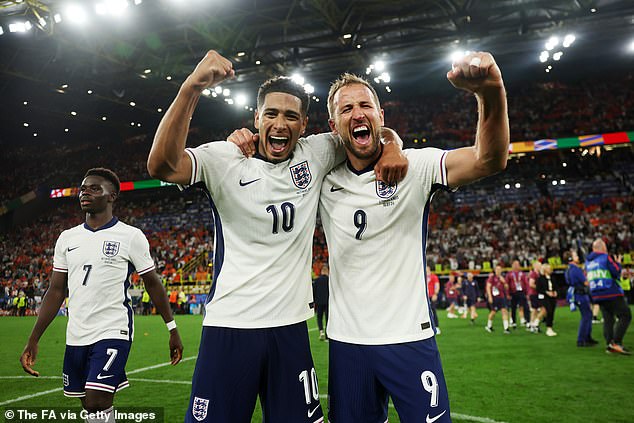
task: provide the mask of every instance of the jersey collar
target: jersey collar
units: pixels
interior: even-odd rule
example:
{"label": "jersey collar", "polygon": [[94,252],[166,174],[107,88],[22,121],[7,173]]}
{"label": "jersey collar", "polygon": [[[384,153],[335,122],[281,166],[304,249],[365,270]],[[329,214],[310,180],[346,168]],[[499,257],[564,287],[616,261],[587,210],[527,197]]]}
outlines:
{"label": "jersey collar", "polygon": [[95,232],[113,227],[117,222],[118,224],[118,218],[114,216],[113,217],[109,222],[102,226],[96,229],[91,228],[87,223],[84,223],[84,228],[92,232]]}
{"label": "jersey collar", "polygon": [[382,156],[383,150],[381,147],[381,152],[377,158],[371,163],[363,169],[358,171],[351,164],[349,160],[350,159],[346,160],[346,164],[349,170],[358,176],[371,171],[374,170],[375,165],[379,162],[379,161]]}

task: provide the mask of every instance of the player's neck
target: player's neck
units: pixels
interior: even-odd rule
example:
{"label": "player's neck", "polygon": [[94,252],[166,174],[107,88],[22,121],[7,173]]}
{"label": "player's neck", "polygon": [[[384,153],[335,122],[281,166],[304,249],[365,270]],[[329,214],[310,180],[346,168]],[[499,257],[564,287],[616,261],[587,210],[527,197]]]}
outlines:
{"label": "player's neck", "polygon": [[382,145],[380,145],[379,148],[374,156],[369,158],[360,158],[355,155],[351,152],[347,150],[347,156],[349,164],[352,168],[358,172],[366,171],[368,167],[372,166],[378,162],[382,154]]}
{"label": "player's neck", "polygon": [[106,211],[97,213],[86,213],[86,217],[85,222],[89,227],[95,230],[105,225],[112,220],[113,216],[111,209]]}

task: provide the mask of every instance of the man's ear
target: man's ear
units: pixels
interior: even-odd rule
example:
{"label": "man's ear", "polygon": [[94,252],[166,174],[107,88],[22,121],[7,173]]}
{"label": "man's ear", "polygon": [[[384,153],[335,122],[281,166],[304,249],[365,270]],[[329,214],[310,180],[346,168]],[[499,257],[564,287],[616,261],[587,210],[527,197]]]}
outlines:
{"label": "man's ear", "polygon": [[338,134],[337,130],[336,129],[335,123],[333,119],[328,119],[328,123],[331,130],[334,134]]}

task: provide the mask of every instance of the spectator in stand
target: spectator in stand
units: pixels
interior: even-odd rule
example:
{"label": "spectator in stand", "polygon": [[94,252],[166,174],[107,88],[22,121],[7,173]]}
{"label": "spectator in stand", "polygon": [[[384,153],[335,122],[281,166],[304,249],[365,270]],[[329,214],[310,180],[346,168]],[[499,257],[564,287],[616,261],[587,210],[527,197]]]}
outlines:
{"label": "spectator in stand", "polygon": [[508,287],[502,275],[502,267],[499,265],[495,265],[495,273],[490,275],[486,283],[486,295],[490,310],[487,323],[484,329],[488,332],[493,332],[493,319],[498,311],[501,311],[502,315],[504,334],[510,334],[508,316],[506,297],[507,297]]}
{"label": "spectator in stand", "polygon": [[539,332],[539,323],[540,319],[538,318],[541,307],[541,300],[539,299],[539,295],[537,291],[537,281],[542,271],[542,263],[536,260],[533,264],[533,269],[529,272],[528,281],[528,290],[527,288],[530,311],[530,323],[529,330],[535,333]]}
{"label": "spectator in stand", "polygon": [[512,270],[506,273],[506,283],[509,288],[510,295],[511,327],[516,328],[517,326],[517,310],[518,306],[522,308],[522,314],[520,322],[523,325],[529,326],[530,316],[530,312],[527,300],[526,293],[528,290],[528,281],[525,274],[520,270],[520,263],[518,260],[514,260],[512,264]]}
{"label": "spectator in stand", "polygon": [[577,347],[588,347],[596,345],[598,342],[592,338],[591,334],[592,326],[592,318],[591,305],[589,293],[589,285],[580,263],[579,257],[576,251],[570,251],[568,255],[569,265],[565,273],[565,279],[567,284],[573,289],[574,303],[580,312],[581,318],[578,330],[577,343]]}
{"label": "spectator in stand", "polygon": [[458,315],[456,314],[456,310],[458,302],[458,298],[460,294],[460,290],[458,285],[456,281],[456,276],[452,273],[451,273],[444,287],[445,295],[448,306],[447,311],[447,317],[451,319],[454,318],[458,318]]}
{"label": "spectator in stand", "polygon": [[465,308],[463,313],[462,318],[467,318],[467,313],[469,310],[470,314],[471,324],[474,325],[475,324],[475,320],[478,316],[476,309],[476,304],[478,300],[481,296],[477,281],[474,278],[474,274],[471,272],[467,272],[467,280],[463,282],[462,289],[463,297]]}
{"label": "spectator in stand", "polygon": [[436,330],[437,335],[441,333],[439,322],[436,309],[438,300],[438,294],[440,290],[440,284],[438,276],[432,272],[430,267],[427,264],[426,269],[426,283],[428,292],[428,296],[430,300],[430,305]]}
{"label": "spectator in stand", "polygon": [[621,272],[621,256],[612,257],[608,255],[606,243],[601,239],[596,239],[592,245],[592,251],[586,258],[585,268],[590,288],[590,293],[594,301],[600,305],[604,320],[603,334],[607,344],[606,351],[610,353],[618,353],[626,355],[631,355],[630,351],[622,345],[623,339],[632,318],[630,309],[624,299],[624,292],[617,282]]}
{"label": "spectator in stand", "polygon": [[538,297],[541,301],[542,305],[536,322],[532,323],[539,328],[539,324],[544,317],[547,329],[545,334],[550,337],[558,335],[553,329],[554,316],[557,304],[557,294],[556,287],[552,279],[552,269],[550,264],[542,264],[542,273],[537,280],[537,287]]}

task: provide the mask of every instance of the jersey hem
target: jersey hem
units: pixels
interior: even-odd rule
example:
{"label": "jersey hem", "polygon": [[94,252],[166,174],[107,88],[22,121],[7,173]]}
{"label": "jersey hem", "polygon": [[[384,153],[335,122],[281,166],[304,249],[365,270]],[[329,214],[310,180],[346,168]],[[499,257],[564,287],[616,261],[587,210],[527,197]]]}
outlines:
{"label": "jersey hem", "polygon": [[117,330],[116,334],[112,334],[112,332],[109,332],[103,335],[96,338],[91,338],[87,341],[83,339],[79,340],[67,336],[66,345],[69,346],[89,346],[101,341],[110,339],[121,340],[125,341],[132,342],[129,335],[120,335]]}
{"label": "jersey hem", "polygon": [[402,336],[385,338],[358,338],[347,336],[342,336],[328,332],[328,338],[340,342],[362,345],[379,345],[398,344],[410,342],[414,342],[428,339],[434,337],[434,331],[431,329],[425,329],[423,332],[406,336]]}
{"label": "jersey hem", "polygon": [[291,319],[257,322],[250,321],[246,322],[238,321],[221,320],[211,319],[205,319],[203,322],[203,326],[223,327],[239,329],[259,329],[276,327],[287,326],[306,321],[313,316],[312,310],[302,316]]}

